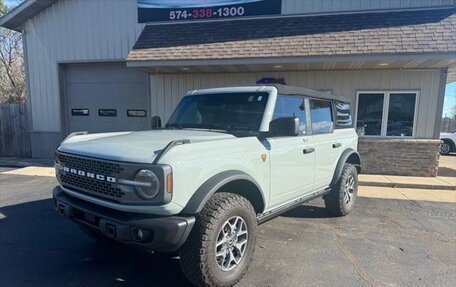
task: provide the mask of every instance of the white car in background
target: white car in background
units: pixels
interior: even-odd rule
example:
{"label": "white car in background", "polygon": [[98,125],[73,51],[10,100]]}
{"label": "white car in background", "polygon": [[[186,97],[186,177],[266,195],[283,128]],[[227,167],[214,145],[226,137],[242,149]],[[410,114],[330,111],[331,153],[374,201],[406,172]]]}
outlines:
{"label": "white car in background", "polygon": [[440,152],[442,155],[446,155],[450,153],[451,152],[455,152],[456,150],[456,130],[451,133],[440,133],[440,138],[442,141],[440,148]]}

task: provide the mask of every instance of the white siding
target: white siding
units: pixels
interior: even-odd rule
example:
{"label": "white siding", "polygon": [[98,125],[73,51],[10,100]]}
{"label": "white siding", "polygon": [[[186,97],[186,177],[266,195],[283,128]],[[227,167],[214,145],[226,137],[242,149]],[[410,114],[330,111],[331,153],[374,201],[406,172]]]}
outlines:
{"label": "white siding", "polygon": [[186,92],[193,89],[243,85],[254,85],[258,79],[266,76],[281,77],[285,78],[287,84],[320,90],[331,90],[335,94],[351,98],[354,105],[357,91],[368,90],[415,90],[420,92],[418,110],[416,134],[416,138],[433,138],[435,118],[437,108],[441,70],[401,71],[397,70],[389,71],[359,70],[357,71],[313,71],[291,72],[245,73],[221,74],[172,74],[150,75],[151,105],[151,115],[159,115],[166,122],[177,103]]}
{"label": "white siding", "polygon": [[144,25],[137,24],[137,16],[136,1],[118,0],[92,0],[88,1],[82,0],[60,0],[25,23],[25,35],[27,51],[28,69],[33,125],[33,131],[49,131],[53,132],[60,131],[60,108],[58,63],[71,62],[109,61],[124,60],[141,32]]}
{"label": "white siding", "polygon": [[382,10],[393,9],[416,8],[428,7],[449,6],[454,5],[454,0],[282,0],[282,14],[295,14],[318,13],[340,12],[353,11],[376,10],[380,9]]}

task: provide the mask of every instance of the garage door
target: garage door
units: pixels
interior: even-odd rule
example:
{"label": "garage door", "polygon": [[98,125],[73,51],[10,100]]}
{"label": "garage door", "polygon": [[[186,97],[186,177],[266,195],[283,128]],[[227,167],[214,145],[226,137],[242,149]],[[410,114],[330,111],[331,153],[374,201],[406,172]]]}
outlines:
{"label": "garage door", "polygon": [[151,125],[149,103],[147,74],[136,70],[125,67],[125,63],[105,63],[101,64],[72,64],[64,67],[66,107],[66,120],[69,133],[77,131],[102,132],[140,130],[150,129]]}

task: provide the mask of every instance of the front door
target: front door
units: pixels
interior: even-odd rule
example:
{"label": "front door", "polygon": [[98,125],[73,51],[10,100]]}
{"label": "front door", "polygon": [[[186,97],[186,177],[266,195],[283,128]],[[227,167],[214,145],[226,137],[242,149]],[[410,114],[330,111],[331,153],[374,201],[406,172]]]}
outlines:
{"label": "front door", "polygon": [[277,98],[273,119],[284,117],[295,117],[299,118],[300,126],[300,131],[298,136],[269,138],[271,176],[270,185],[270,204],[272,208],[297,198],[308,193],[312,192],[315,172],[315,155],[312,136],[308,135],[308,129],[306,117],[305,100],[303,97],[293,96],[285,96],[279,95]]}

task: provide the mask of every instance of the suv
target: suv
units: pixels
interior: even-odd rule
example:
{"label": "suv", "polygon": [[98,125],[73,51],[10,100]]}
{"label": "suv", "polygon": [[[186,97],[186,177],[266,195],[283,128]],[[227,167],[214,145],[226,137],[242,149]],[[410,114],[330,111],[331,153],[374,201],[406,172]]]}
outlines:
{"label": "suv", "polygon": [[182,271],[196,286],[232,286],[240,280],[253,258],[258,225],[303,203],[322,196],[328,210],[339,217],[352,211],[357,195],[358,182],[357,177],[361,168],[357,145],[358,138],[354,129],[349,101],[328,94],[301,88],[277,85],[210,89],[189,92],[180,102],[164,128],[147,131],[92,134],[74,133],[64,140],[56,150],[55,161],[56,175],[60,184],[53,192],[56,210],[77,223],[85,233],[98,239],[107,237],[142,249],[180,254]]}
{"label": "suv", "polygon": [[440,147],[440,154],[444,155],[448,155],[451,152],[455,152],[456,150],[456,130],[451,133],[440,133],[441,144]]}

